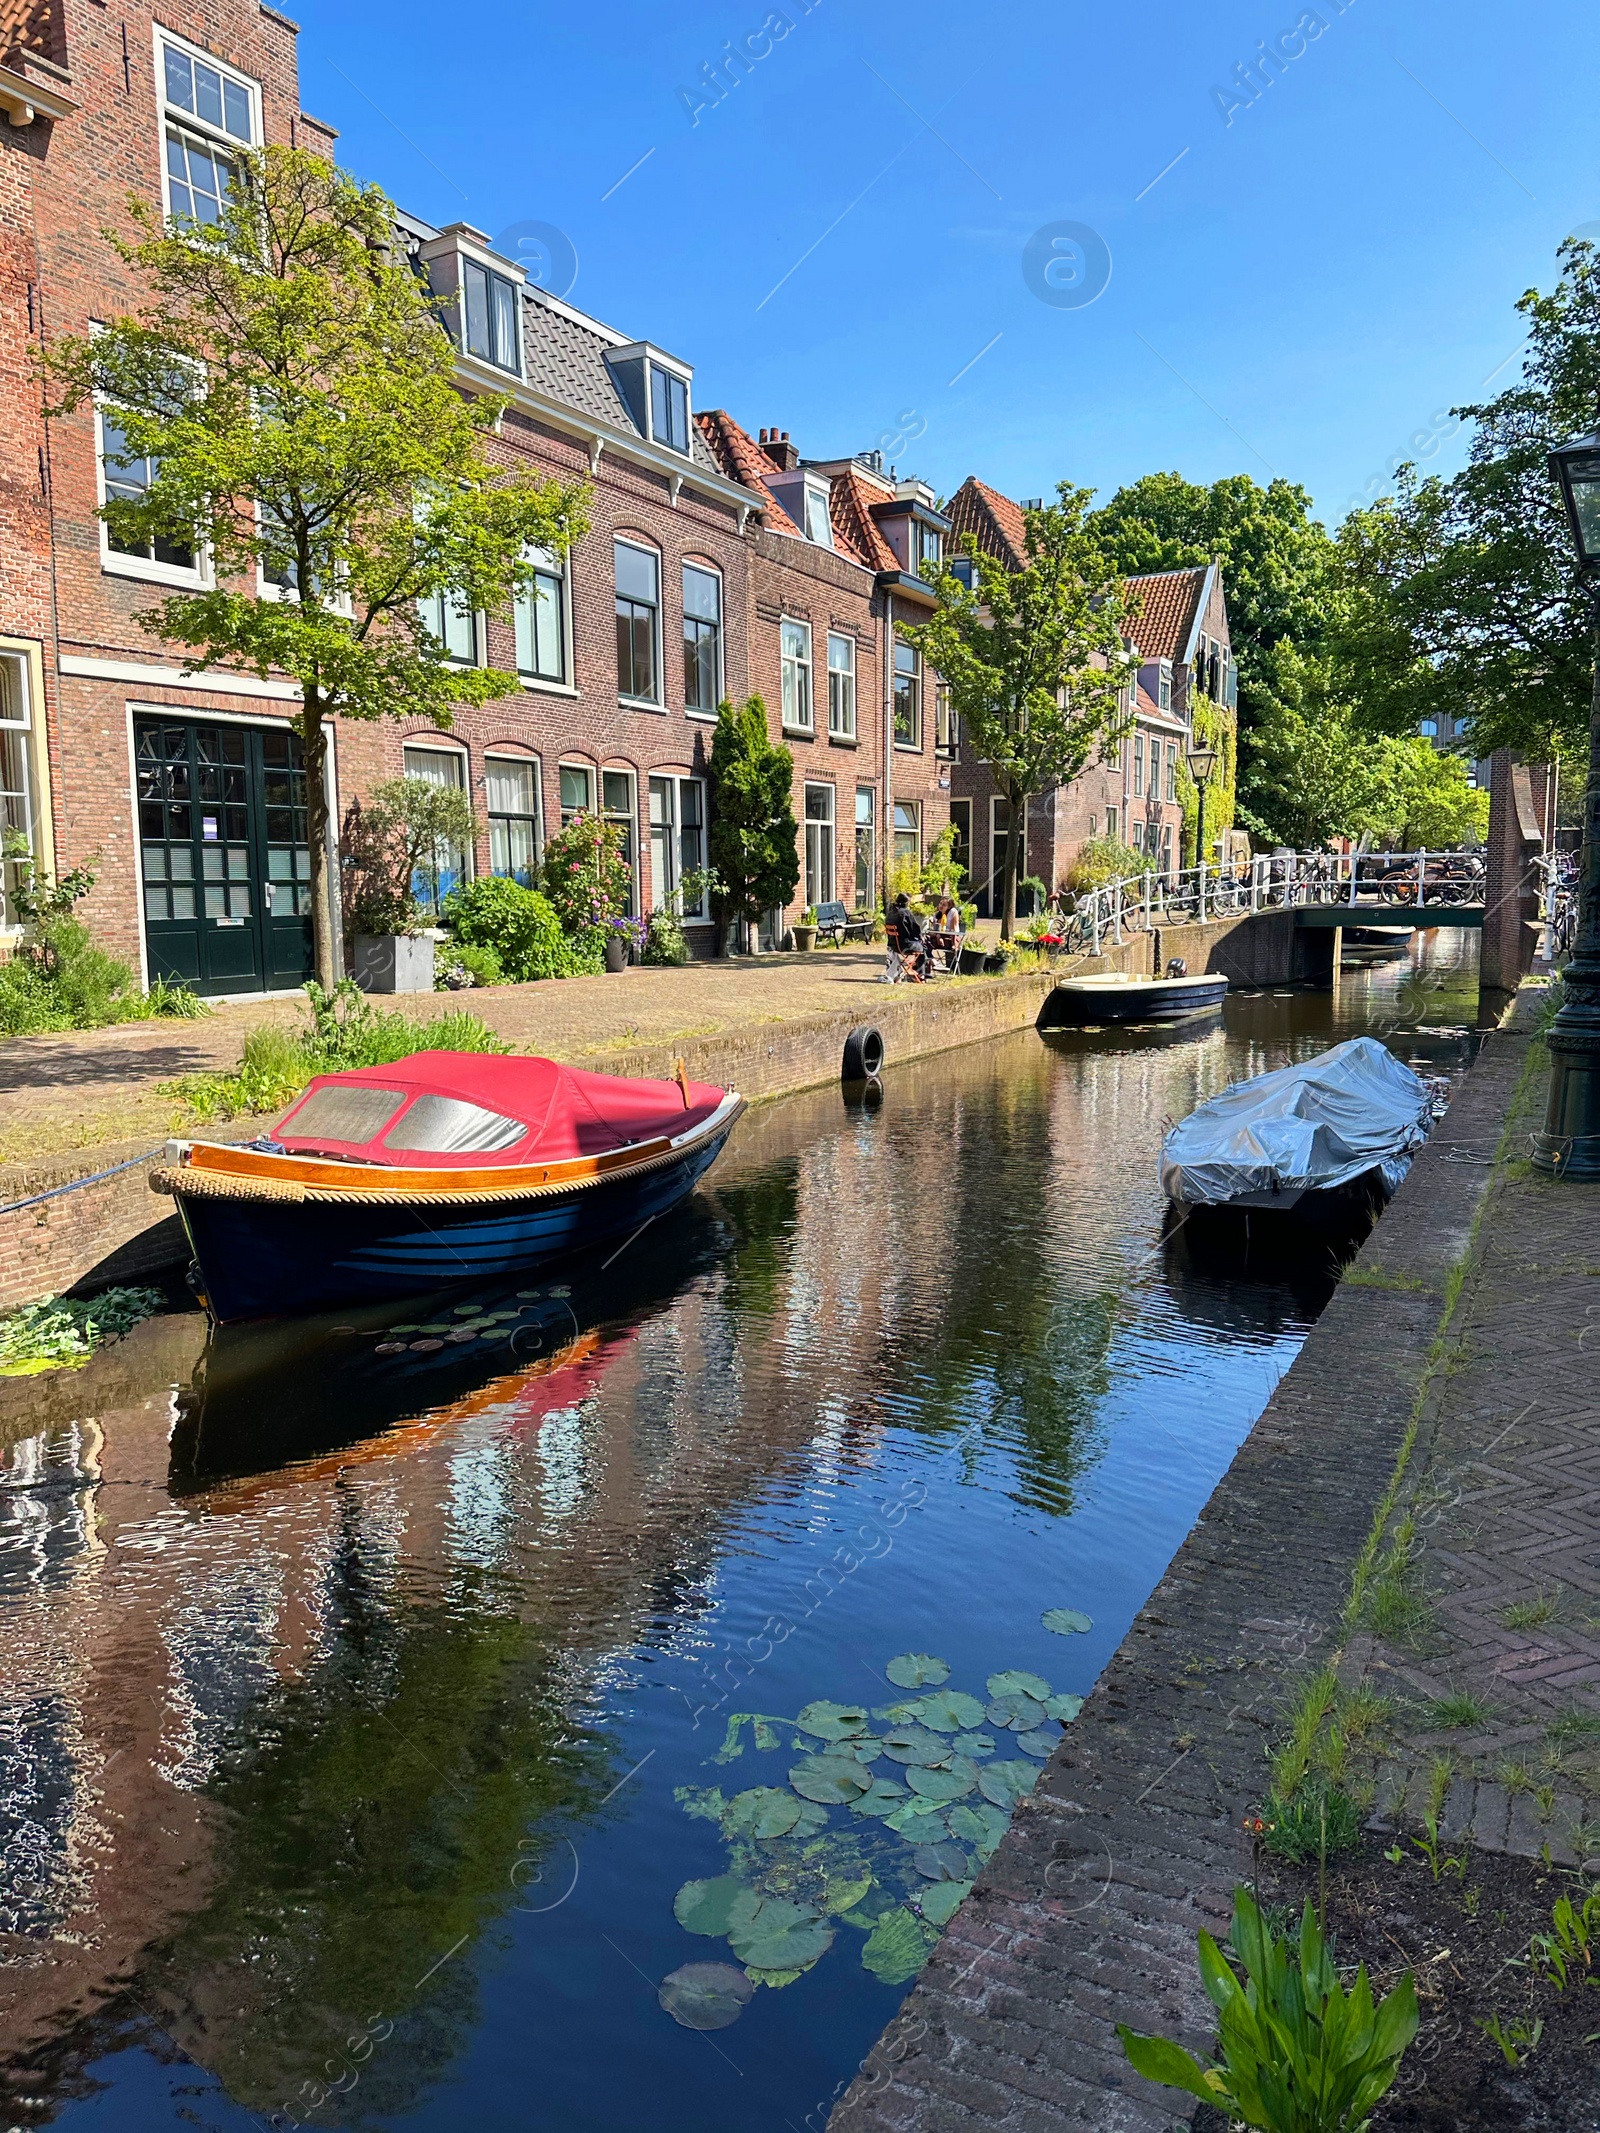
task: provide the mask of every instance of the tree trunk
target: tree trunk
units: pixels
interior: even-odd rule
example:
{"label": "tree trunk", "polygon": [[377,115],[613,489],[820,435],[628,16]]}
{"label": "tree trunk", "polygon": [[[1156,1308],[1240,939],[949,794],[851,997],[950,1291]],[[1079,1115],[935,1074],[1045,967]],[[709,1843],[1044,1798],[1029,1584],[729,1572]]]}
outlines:
{"label": "tree trunk", "polygon": [[1013,938],[1016,902],[1022,844],[1022,834],[1025,818],[1026,796],[1020,801],[1008,795],[1009,817],[1003,876],[1002,911],[1002,940],[1008,942]]}
{"label": "tree trunk", "polygon": [[342,960],[335,934],[328,864],[329,822],[326,773],[328,736],[318,692],[307,688],[299,721],[305,761],[308,844],[314,967],[318,984],[331,990],[340,976]]}

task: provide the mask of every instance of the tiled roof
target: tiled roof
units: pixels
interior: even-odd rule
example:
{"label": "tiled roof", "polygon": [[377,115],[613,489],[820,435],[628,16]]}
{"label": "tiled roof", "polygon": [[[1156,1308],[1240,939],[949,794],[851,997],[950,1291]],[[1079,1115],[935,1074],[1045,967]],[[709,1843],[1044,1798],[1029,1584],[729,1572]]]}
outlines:
{"label": "tiled roof", "polygon": [[1129,593],[1138,600],[1138,613],[1128,627],[1132,639],[1145,659],[1184,660],[1208,573],[1207,565],[1194,567],[1130,577],[1125,581]]}
{"label": "tiled roof", "polygon": [[0,0],[0,61],[15,53],[29,52],[63,66],[67,63],[63,0]]}
{"label": "tiled roof", "polygon": [[881,500],[881,492],[867,483],[851,470],[833,478],[830,488],[830,515],[836,542],[875,572],[900,571],[901,565],[871,514],[871,503]]}
{"label": "tiled roof", "polygon": [[1026,527],[1022,506],[970,475],[952,499],[947,511],[953,524],[952,549],[960,550],[963,535],[972,535],[981,551],[994,556],[1012,570],[1021,569],[1026,561]]}
{"label": "tiled roof", "polygon": [[767,487],[762,475],[772,471],[771,463],[748,433],[723,409],[698,412],[695,418],[701,437],[725,475],[752,490],[761,503],[769,530],[798,536],[801,531]]}
{"label": "tiled roof", "polygon": [[[524,291],[524,359],[528,385],[577,412],[591,416],[612,428],[638,434],[638,427],[619,390],[605,357],[618,343],[612,332],[587,320],[567,306],[547,300],[539,290],[531,287]],[[705,472],[720,471],[709,447],[698,431],[691,432],[691,458]]]}

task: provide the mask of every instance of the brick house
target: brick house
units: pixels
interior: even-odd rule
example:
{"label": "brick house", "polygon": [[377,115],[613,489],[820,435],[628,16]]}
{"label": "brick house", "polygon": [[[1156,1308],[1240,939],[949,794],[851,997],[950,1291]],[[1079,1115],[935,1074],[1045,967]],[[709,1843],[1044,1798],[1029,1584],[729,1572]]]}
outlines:
{"label": "brick house", "polygon": [[[1199,686],[1231,709],[1237,698],[1221,569],[1212,565],[1129,578],[1140,609],[1124,646],[1136,660],[1121,700],[1129,731],[1110,755],[1095,760],[1071,783],[1037,795],[1028,803],[1022,872],[1058,889],[1084,841],[1112,837],[1151,857],[1163,874],[1177,871],[1182,850],[1182,810],[1178,795],[1178,760],[1188,741],[1190,689]],[[1009,808],[986,769],[963,742],[955,771],[952,806],[971,889],[984,916],[998,916]],[[1014,571],[1026,558],[1025,507],[970,476],[948,504],[955,544],[967,537]]]}

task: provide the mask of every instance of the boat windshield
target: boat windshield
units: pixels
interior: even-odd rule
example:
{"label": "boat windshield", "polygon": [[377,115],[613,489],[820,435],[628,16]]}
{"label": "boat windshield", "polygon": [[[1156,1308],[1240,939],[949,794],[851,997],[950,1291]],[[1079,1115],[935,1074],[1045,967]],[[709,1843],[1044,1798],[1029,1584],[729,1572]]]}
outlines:
{"label": "boat windshield", "polygon": [[314,1091],[278,1130],[295,1138],[312,1138],[364,1145],[376,1136],[407,1100],[403,1091],[348,1084],[330,1084]]}
{"label": "boat windshield", "polygon": [[394,1150],[438,1153],[489,1152],[503,1149],[524,1138],[530,1129],[524,1122],[462,1100],[435,1094],[422,1094],[386,1139],[385,1147]]}

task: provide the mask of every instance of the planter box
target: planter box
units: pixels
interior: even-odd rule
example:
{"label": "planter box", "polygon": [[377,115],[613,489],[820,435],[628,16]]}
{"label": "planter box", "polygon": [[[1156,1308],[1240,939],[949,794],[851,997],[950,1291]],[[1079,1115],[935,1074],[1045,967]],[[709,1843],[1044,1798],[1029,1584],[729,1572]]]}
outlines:
{"label": "planter box", "polygon": [[792,928],[793,948],[799,952],[812,952],[815,948],[818,930],[817,926],[797,925]]}
{"label": "planter box", "polygon": [[359,988],[366,992],[385,994],[432,992],[435,981],[435,941],[428,935],[355,936],[355,980]]}

